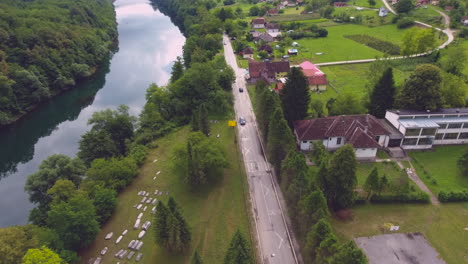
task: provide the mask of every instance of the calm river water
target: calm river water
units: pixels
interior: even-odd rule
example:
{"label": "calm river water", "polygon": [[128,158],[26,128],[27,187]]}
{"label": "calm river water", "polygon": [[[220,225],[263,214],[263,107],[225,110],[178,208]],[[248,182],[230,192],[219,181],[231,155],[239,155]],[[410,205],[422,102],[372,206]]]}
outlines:
{"label": "calm river water", "polygon": [[147,0],[118,0],[114,3],[117,16],[119,36],[119,48],[108,64],[103,67],[93,78],[70,91],[53,99],[9,128],[0,131],[0,227],[26,224],[30,209],[34,207],[28,200],[28,196],[24,191],[24,185],[28,175],[36,171],[42,160],[53,154],[64,154],[74,157],[78,149],[78,143],[80,136],[88,130],[87,121],[94,112],[108,108],[114,109],[121,104],[128,105],[132,114],[138,115],[145,102],[145,91],[150,83],[166,84],[170,76],[171,68],[176,57],[182,54],[182,49],[185,39],[178,29],[169,19],[151,6]]}

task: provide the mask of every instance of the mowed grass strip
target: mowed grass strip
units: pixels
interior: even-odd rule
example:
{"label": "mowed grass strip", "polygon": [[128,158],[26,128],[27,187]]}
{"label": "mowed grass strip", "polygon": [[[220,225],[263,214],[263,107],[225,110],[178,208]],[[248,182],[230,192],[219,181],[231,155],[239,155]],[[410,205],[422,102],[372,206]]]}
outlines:
{"label": "mowed grass strip", "polygon": [[[114,258],[114,254],[121,249],[126,249],[131,240],[136,239],[140,230],[132,230],[138,214],[143,211],[131,207],[139,203],[142,197],[137,195],[138,191],[142,190],[150,192],[150,196],[166,202],[168,198],[166,192],[175,199],[180,206],[192,232],[192,246],[189,252],[182,254],[171,254],[154,243],[154,234],[152,227],[142,240],[144,244],[142,249],[143,257],[139,263],[162,263],[173,264],[188,263],[195,249],[199,252],[205,263],[221,263],[233,234],[238,228],[249,238],[249,227],[248,212],[246,206],[244,193],[245,173],[235,143],[235,129],[227,127],[227,121],[221,121],[211,125],[211,134],[215,136],[220,133],[219,139],[224,148],[231,166],[224,170],[224,177],[213,186],[191,191],[180,176],[173,174],[171,160],[174,149],[177,145],[185,143],[187,136],[190,131],[189,127],[185,127],[156,141],[158,147],[151,150],[146,163],[141,167],[139,175],[130,186],[119,195],[119,204],[112,217],[102,229],[97,238],[89,248],[81,253],[82,263],[86,263],[91,257],[98,257],[101,249],[107,246],[109,249],[102,263],[115,263],[120,260]],[[153,223],[152,206],[148,204],[148,209],[144,212],[143,221],[149,220]],[[125,228],[130,231],[117,246],[115,241]],[[114,237],[109,241],[104,240],[104,235],[110,232],[114,232]],[[162,196],[153,196],[153,192],[157,189],[164,192]],[[135,263],[135,255],[130,262],[126,257],[120,263]],[[162,171],[159,175],[155,175],[158,171]],[[156,180],[152,179],[156,176]]]}
{"label": "mowed grass strip", "polygon": [[468,203],[455,203],[453,204],[444,204],[439,206],[427,205],[402,204],[394,205],[360,205],[352,209],[353,213],[353,219],[345,222],[334,219],[332,222],[334,229],[340,238],[352,239],[356,237],[369,236],[383,234],[381,227],[385,223],[390,223],[401,226],[398,233],[415,232],[419,232],[423,233],[431,244],[448,264],[455,264],[468,263],[468,232],[464,228],[468,227],[466,220],[468,217]]}
{"label": "mowed grass strip", "polygon": [[[445,146],[435,147],[430,151],[414,151],[409,153],[410,157],[417,160],[412,161],[413,166],[416,168],[418,175],[436,196],[441,191],[459,191],[464,189],[468,189],[468,177],[464,177],[460,175],[457,165],[457,161],[462,155],[467,146],[462,145],[460,146]],[[435,180],[436,184],[432,181]]]}

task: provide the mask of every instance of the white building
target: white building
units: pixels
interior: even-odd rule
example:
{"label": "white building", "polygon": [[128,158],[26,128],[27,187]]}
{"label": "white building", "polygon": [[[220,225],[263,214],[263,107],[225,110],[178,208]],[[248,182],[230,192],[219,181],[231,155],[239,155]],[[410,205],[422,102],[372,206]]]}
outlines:
{"label": "white building", "polygon": [[387,147],[390,139],[390,133],[381,122],[385,120],[379,120],[371,115],[351,115],[347,116],[336,116],[306,120],[294,121],[294,132],[301,150],[306,151],[312,150],[313,146],[313,142],[322,142],[327,150],[333,151],[346,144],[350,144],[354,147],[357,159],[374,159],[379,148]]}
{"label": "white building", "polygon": [[459,144],[463,144],[468,143],[468,108],[451,108],[432,112],[428,111],[396,110],[390,110],[386,112],[385,118],[397,129],[404,135],[401,145],[402,149],[430,149],[434,145]]}

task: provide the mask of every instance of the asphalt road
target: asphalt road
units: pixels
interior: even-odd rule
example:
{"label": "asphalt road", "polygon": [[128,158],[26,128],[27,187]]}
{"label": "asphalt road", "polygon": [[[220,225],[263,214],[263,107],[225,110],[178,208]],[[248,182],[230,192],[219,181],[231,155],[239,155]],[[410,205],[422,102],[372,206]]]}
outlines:
{"label": "asphalt road", "polygon": [[[256,121],[251,102],[246,88],[245,69],[238,68],[235,56],[230,42],[226,35],[223,37],[224,47],[224,53],[227,63],[231,66],[235,73],[236,79],[233,85],[234,105],[237,122],[241,116],[247,120],[246,124],[242,127],[238,122],[238,140],[242,152],[248,179],[250,196],[255,223],[259,254],[264,264],[293,264],[298,263],[293,247],[292,239],[290,237],[291,233],[287,230],[287,215],[283,214],[284,203],[278,186],[270,172],[270,164],[266,161],[256,125]],[[244,92],[240,93],[238,88],[244,88]]]}

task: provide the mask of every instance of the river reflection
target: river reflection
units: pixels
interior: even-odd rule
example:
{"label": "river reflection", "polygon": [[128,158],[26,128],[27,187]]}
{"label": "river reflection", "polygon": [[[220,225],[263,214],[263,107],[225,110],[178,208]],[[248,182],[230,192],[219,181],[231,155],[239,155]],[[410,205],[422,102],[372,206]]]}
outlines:
{"label": "river reflection", "polygon": [[41,161],[50,155],[57,153],[74,156],[78,149],[78,143],[80,136],[88,130],[87,121],[95,111],[111,108],[115,109],[120,104],[128,105],[132,114],[138,115],[145,102],[145,91],[149,84],[154,82],[160,85],[166,84],[170,76],[171,67],[176,57],[182,54],[182,47],[185,39],[176,26],[171,23],[170,19],[156,10],[146,0],[118,0],[114,3],[117,16],[119,36],[119,49],[113,56],[108,65],[104,65],[98,73],[90,80],[70,91],[53,99],[12,126],[0,131],[0,202],[0,226],[7,226],[26,223],[29,210],[34,206],[28,201],[28,197],[24,190],[24,186],[27,176],[36,171]]}

